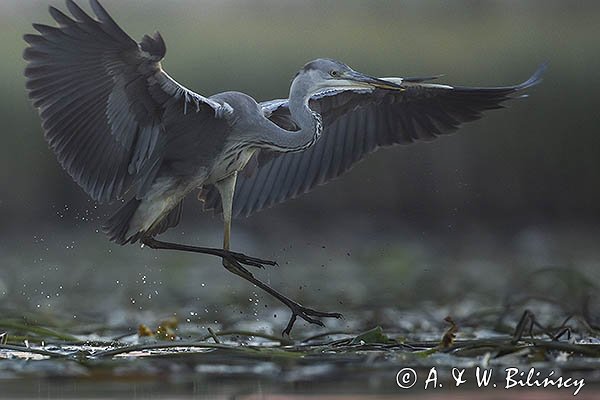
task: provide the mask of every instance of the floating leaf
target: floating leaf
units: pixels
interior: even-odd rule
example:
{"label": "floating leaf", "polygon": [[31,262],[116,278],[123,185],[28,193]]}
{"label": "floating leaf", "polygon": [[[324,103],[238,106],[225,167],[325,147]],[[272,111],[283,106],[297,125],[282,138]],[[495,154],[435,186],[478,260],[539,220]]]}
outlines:
{"label": "floating leaf", "polygon": [[349,344],[353,345],[376,344],[385,344],[394,343],[396,342],[383,333],[381,326],[378,326],[370,330],[360,334],[352,339]]}

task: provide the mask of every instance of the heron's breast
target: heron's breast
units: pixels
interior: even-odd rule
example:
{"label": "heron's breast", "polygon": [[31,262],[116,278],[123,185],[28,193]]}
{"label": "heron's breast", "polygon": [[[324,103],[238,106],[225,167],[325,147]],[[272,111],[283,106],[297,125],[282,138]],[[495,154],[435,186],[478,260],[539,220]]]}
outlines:
{"label": "heron's breast", "polygon": [[257,149],[247,148],[241,148],[237,149],[234,147],[224,152],[219,160],[215,164],[209,178],[210,181],[215,182],[219,181],[229,176],[236,171],[240,171],[244,168]]}

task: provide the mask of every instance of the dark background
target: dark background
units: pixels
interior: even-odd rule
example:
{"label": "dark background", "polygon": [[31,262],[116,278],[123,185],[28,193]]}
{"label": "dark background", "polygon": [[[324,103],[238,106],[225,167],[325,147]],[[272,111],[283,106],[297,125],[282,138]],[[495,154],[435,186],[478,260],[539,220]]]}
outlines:
{"label": "dark background", "polygon": [[[510,102],[508,109],[491,112],[482,120],[467,125],[456,134],[431,143],[381,150],[367,159],[342,178],[294,201],[234,223],[233,240],[236,249],[279,260],[285,268],[266,273],[275,286],[305,300],[338,303],[339,298],[356,307],[393,302],[405,304],[415,298],[436,299],[464,290],[478,288],[488,295],[528,271],[551,265],[589,271],[597,279],[600,205],[600,150],[598,89],[600,82],[600,2],[590,1],[405,1],[126,1],[106,0],[102,2],[134,39],[158,29],[163,34],[169,50],[163,67],[177,80],[205,96],[225,90],[242,90],[259,100],[286,97],[292,76],[305,62],[318,57],[334,57],[365,73],[382,76],[446,75],[441,81],[464,85],[501,85],[522,82],[543,62],[550,62],[543,84],[530,90],[528,99]],[[5,307],[60,313],[120,309],[143,310],[209,310],[215,320],[221,299],[247,301],[251,288],[221,272],[217,259],[157,253],[131,247],[117,248],[96,230],[112,208],[95,206],[59,166],[44,142],[37,113],[28,102],[24,86],[21,35],[31,31],[30,22],[51,23],[45,7],[50,3],[64,8],[62,2],[3,0],[0,4],[0,119],[2,123],[0,158],[0,291]],[[169,239],[218,246],[222,239],[220,218],[201,213],[196,201],[187,201],[184,223],[167,234]],[[437,287],[444,276],[444,289]]]}

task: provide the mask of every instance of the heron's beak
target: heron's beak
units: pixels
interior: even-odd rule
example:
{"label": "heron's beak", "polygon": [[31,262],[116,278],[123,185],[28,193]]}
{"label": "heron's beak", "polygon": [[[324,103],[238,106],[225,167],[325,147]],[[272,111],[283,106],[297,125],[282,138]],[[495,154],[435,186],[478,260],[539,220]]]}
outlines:
{"label": "heron's beak", "polygon": [[371,88],[375,88],[401,91],[406,89],[401,86],[390,81],[385,80],[369,76],[356,71],[352,71],[347,78],[352,81],[359,84],[359,86]]}

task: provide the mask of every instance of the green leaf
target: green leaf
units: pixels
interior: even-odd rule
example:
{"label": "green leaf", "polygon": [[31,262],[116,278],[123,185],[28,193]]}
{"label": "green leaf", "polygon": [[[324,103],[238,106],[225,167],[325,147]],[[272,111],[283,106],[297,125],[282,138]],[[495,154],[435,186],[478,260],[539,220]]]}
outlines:
{"label": "green leaf", "polygon": [[396,342],[383,333],[381,326],[378,326],[374,328],[358,335],[350,342],[351,345],[368,344],[386,344],[392,343]]}

